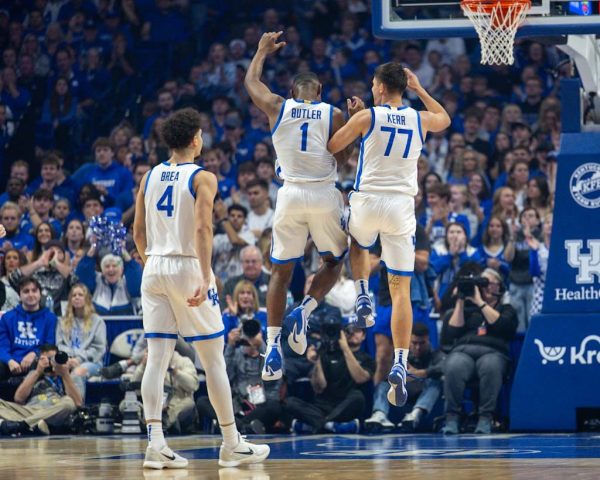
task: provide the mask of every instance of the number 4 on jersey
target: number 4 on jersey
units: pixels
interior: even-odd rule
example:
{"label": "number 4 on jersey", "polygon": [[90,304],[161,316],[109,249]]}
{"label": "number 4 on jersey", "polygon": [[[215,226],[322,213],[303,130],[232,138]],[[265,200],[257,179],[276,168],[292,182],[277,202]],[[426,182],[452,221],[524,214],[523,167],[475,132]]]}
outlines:
{"label": "number 4 on jersey", "polygon": [[173,202],[173,185],[168,186],[163,194],[156,204],[157,210],[162,211],[166,211],[168,217],[172,217],[174,209]]}

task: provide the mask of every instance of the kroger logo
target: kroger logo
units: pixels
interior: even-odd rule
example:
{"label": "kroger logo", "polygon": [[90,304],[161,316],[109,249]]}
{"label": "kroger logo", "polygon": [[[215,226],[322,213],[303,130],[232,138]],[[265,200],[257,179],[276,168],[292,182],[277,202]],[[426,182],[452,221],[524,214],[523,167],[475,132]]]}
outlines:
{"label": "kroger logo", "polygon": [[586,208],[596,208],[600,207],[600,164],[596,163],[585,163],[575,170],[570,179],[570,189],[573,199],[580,205]]}
{"label": "kroger logo", "polygon": [[[589,365],[600,364],[600,336],[596,335],[589,335],[583,339],[579,347],[573,346],[569,347],[569,356],[566,355],[568,347],[564,346],[545,346],[540,339],[534,339],[534,342],[538,348],[542,359],[542,364],[555,363],[563,365],[567,359],[570,365]],[[594,345],[596,349],[590,348]]]}

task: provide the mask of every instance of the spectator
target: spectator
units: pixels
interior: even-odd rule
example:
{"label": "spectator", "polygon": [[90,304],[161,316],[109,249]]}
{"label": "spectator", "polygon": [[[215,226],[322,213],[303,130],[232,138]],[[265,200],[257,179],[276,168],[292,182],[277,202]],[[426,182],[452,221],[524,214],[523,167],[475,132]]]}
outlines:
{"label": "spectator", "polygon": [[524,209],[521,213],[519,218],[520,222],[520,227],[513,236],[515,248],[515,254],[511,264],[510,275],[510,286],[509,290],[511,302],[516,311],[519,322],[518,332],[522,332],[526,331],[529,325],[529,314],[533,297],[533,280],[530,274],[530,244],[534,238],[539,242],[543,241],[542,232],[540,227],[541,221],[538,212],[533,208],[529,207]]}
{"label": "spectator", "polygon": [[[260,307],[266,307],[266,294],[270,276],[262,271],[262,256],[260,251],[256,246],[248,245],[240,250],[240,256],[242,268],[242,274],[231,278],[225,282],[223,292],[223,298],[233,294],[235,287],[240,280],[247,280],[254,285],[258,292],[259,298],[259,303]],[[225,308],[225,303],[221,301],[222,308]]]}
{"label": "spectator", "polygon": [[0,401],[0,433],[6,435],[20,434],[32,432],[46,435],[50,433],[49,427],[63,427],[70,414],[83,405],[83,400],[69,372],[68,366],[56,363],[55,358],[59,348],[52,344],[45,344],[40,347],[40,355],[35,368],[31,370],[20,385],[15,393],[14,402]]}
{"label": "spectator", "polygon": [[42,222],[35,228],[34,235],[34,246],[31,252],[29,260],[30,263],[37,261],[41,256],[47,245],[50,240],[55,240],[59,238],[56,231],[50,223],[46,222]]}
{"label": "spectator", "polygon": [[73,175],[73,180],[80,189],[85,184],[92,183],[104,195],[113,200],[122,192],[133,188],[133,178],[131,172],[119,164],[113,159],[114,154],[112,147],[108,138],[100,137],[94,143],[92,149],[95,155],[95,163],[88,163],[79,168]]}
{"label": "spectator", "polygon": [[29,233],[33,233],[42,222],[50,224],[56,234],[62,231],[62,226],[58,221],[51,217],[52,210],[54,202],[54,197],[52,191],[40,188],[36,190],[31,199],[27,204],[27,213],[24,214],[21,223],[21,229]]}
{"label": "spectator", "polygon": [[21,303],[0,317],[0,380],[4,380],[11,376],[18,376],[27,373],[38,356],[41,345],[54,342],[57,319],[53,313],[41,305],[41,287],[38,281],[32,278],[24,278],[19,284],[18,290]]}
{"label": "spectator", "polygon": [[59,76],[51,88],[52,93],[44,104],[39,126],[44,132],[37,132],[41,135],[40,142],[42,147],[50,147],[59,149],[64,152],[68,153],[72,153],[75,147],[74,142],[75,128],[77,124],[77,117],[78,99],[72,94],[67,78]]}
{"label": "spectator", "polygon": [[[58,240],[51,239],[46,242],[40,255],[37,259],[15,270],[10,274],[9,279],[12,285],[18,285],[23,277],[33,277],[41,285],[43,301],[44,306],[54,312],[60,314],[61,310],[61,302],[66,301],[70,287],[77,282],[77,278],[72,272],[69,260],[64,250],[62,243]],[[42,224],[40,227],[47,224]]]}
{"label": "spectator", "polygon": [[55,153],[50,153],[42,158],[40,177],[32,181],[27,190],[28,193],[33,193],[40,189],[47,190],[53,193],[55,202],[60,198],[66,198],[72,206],[75,201],[75,191],[76,187],[70,178],[63,176],[61,159],[59,155]]}
{"label": "spectator", "polygon": [[528,180],[527,187],[527,195],[525,201],[525,206],[535,208],[539,214],[541,218],[545,218],[552,210],[552,198],[549,187],[548,182],[545,177],[538,175]]}
{"label": "spectator", "polygon": [[470,238],[470,232],[469,221],[467,217],[461,214],[457,214],[451,211],[449,205],[451,197],[450,187],[444,184],[434,184],[427,188],[427,208],[425,214],[421,216],[419,223],[425,227],[432,246],[439,246],[443,244],[446,230],[449,223],[456,222],[462,224],[467,234],[467,238]]}
{"label": "spectator", "polygon": [[544,294],[544,290],[548,265],[552,227],[553,216],[551,213],[544,216],[543,231],[543,242],[538,241],[535,237],[531,236],[527,238],[527,242],[530,248],[530,275],[532,276],[534,285],[533,294],[533,298],[529,315],[531,317],[541,312],[542,308]]}
{"label": "spectator", "polygon": [[515,195],[515,203],[519,211],[523,209],[525,205],[528,190],[529,168],[528,162],[524,160],[516,160],[512,165],[509,172],[508,186],[512,188]]}
{"label": "spectator", "polygon": [[272,205],[276,205],[278,191],[282,187],[283,183],[276,178],[275,166],[271,158],[263,157],[256,162],[257,168],[257,177],[261,180],[265,181],[269,186],[269,198]]}
{"label": "spectator", "polygon": [[[189,357],[181,355],[178,351],[174,351],[169,363],[169,367],[166,374],[164,387],[163,422],[165,430],[178,434],[190,432],[196,416],[194,400],[194,393],[199,389],[199,377],[193,362]],[[147,347],[142,358],[131,379],[132,382],[141,382],[147,364]]]}
{"label": "spectator", "polygon": [[254,245],[256,240],[246,223],[247,210],[240,205],[235,204],[226,209],[223,201],[219,200],[215,202],[214,208],[217,225],[221,227],[224,232],[215,235],[213,241],[213,270],[216,276],[225,282],[230,278],[242,274],[242,266],[240,262],[240,253],[243,248],[248,245]]}
{"label": "spectator", "polygon": [[501,218],[493,216],[490,219],[483,234],[482,244],[479,248],[479,254],[484,266],[495,270],[502,274],[503,278],[507,278],[510,272],[510,265],[514,258],[515,252],[514,244],[511,238],[511,233],[507,224]]}
{"label": "spectator", "polygon": [[467,231],[463,225],[459,223],[454,222],[447,224],[445,237],[443,245],[434,245],[430,262],[437,276],[435,294],[440,299],[441,299],[460,268],[466,261],[473,261],[480,262],[480,257],[478,251],[470,245],[468,240]]}
{"label": "spectator", "polygon": [[473,211],[468,204],[468,190],[466,185],[462,184],[450,185],[451,198],[449,205],[452,213],[466,217],[469,222],[470,239],[473,239],[477,233],[479,224],[477,215]]}
{"label": "spectator", "polygon": [[[289,397],[286,402],[286,409],[291,416],[298,421],[292,426],[298,431],[307,430],[312,433],[331,431],[338,433],[358,433],[359,421],[365,406],[365,398],[359,387],[372,379],[375,368],[375,361],[367,354],[361,351],[360,347],[365,337],[365,330],[349,326],[342,330],[338,323],[339,332],[333,337],[323,337],[323,326],[321,332],[322,347],[318,349],[312,345],[307,348],[306,357],[314,366],[311,376],[311,384],[315,393],[314,402],[309,402],[296,397]],[[325,322],[323,325],[329,325],[329,329],[335,330],[334,323]]]}
{"label": "spectator", "polygon": [[264,334],[266,335],[267,321],[266,311],[260,309],[259,302],[258,293],[253,284],[246,280],[241,280],[234,288],[233,296],[226,296],[227,307],[223,315],[223,321],[225,328],[225,336],[227,336],[231,330],[238,328],[247,320],[254,320],[258,321]]}
{"label": "spectator", "polygon": [[[264,434],[266,429],[272,432],[273,425],[282,418],[282,410],[279,391],[281,386],[281,380],[264,382],[261,377],[263,358],[266,348],[261,330],[252,330],[253,336],[244,332],[251,330],[238,327],[229,331],[227,343],[225,350],[225,358],[229,380],[232,386],[232,394],[238,429],[244,433]],[[216,421],[216,414],[207,397],[200,397],[197,402],[197,406],[200,416]]]}
{"label": "spectator", "polygon": [[204,168],[215,175],[218,181],[218,190],[221,200],[229,199],[232,188],[235,188],[235,182],[230,178],[223,176],[221,172],[221,156],[218,150],[214,149],[204,151],[206,152],[202,155]]}
{"label": "spectator", "polygon": [[146,120],[143,131],[143,138],[148,139],[153,129],[156,119],[160,118],[164,119],[170,115],[174,111],[175,101],[172,93],[164,88],[158,91],[158,105],[159,111]]}
{"label": "spectator", "polygon": [[430,331],[424,323],[414,323],[412,330],[408,361],[408,372],[410,376],[407,383],[408,397],[407,405],[412,405],[412,409],[402,418],[401,429],[406,432],[413,432],[421,427],[423,422],[432,412],[441,396],[443,387],[442,380],[445,356],[442,351],[433,349],[430,342]]}
{"label": "spectator", "polygon": [[518,230],[518,224],[519,210],[516,204],[515,192],[509,187],[501,187],[494,193],[491,214],[493,216],[499,217],[506,222],[512,234]]}
{"label": "spectator", "polygon": [[52,210],[52,214],[54,218],[60,225],[60,229],[59,236],[63,234],[66,228],[66,222],[71,213],[69,200],[63,198],[59,198],[55,203]]}
{"label": "spectator", "polygon": [[25,199],[25,192],[26,186],[24,182],[20,178],[12,177],[8,179],[6,187],[6,191],[0,195],[0,209],[6,202],[11,202],[17,205]]}
{"label": "spectator", "polygon": [[150,165],[144,161],[138,161],[133,168],[133,175],[134,185],[132,189],[123,191],[117,196],[115,204],[123,213],[121,220],[124,225],[130,225],[133,221],[135,213],[135,199],[141,184],[141,181],[146,173],[151,169]]}
{"label": "spectator", "polygon": [[503,290],[503,279],[499,273],[491,269],[486,269],[482,275],[490,283],[484,289],[474,285],[472,296],[461,293],[457,296],[454,308],[446,313],[442,329],[442,345],[449,351],[444,367],[444,393],[446,400],[446,424],[443,430],[445,434],[459,434],[459,418],[464,391],[468,382],[475,377],[478,381],[479,389],[478,422],[474,433],[489,434],[492,430],[492,423],[498,395],[505,377],[508,373],[510,362],[509,355],[509,342],[513,339],[518,323],[516,312],[510,304],[502,304]]}
{"label": "spectator", "polygon": [[13,119],[16,123],[21,119],[31,99],[31,95],[29,91],[24,88],[19,86],[17,82],[17,77],[15,67],[7,66],[2,70],[2,74],[0,80],[0,103],[7,106],[11,111],[13,115]]}
{"label": "spectator", "polygon": [[95,312],[90,292],[84,284],[77,283],[70,290],[65,312],[57,326],[56,337],[56,342],[58,349],[68,354],[69,359],[67,364],[80,393],[85,399],[86,385],[86,379],[92,376],[98,376],[102,367],[102,363],[107,346],[106,326],[103,319]]}
{"label": "spectator", "polygon": [[93,242],[91,247],[86,254],[80,261],[75,271],[83,284],[92,292],[93,302],[96,311],[102,315],[132,315],[137,313],[139,301],[141,294],[141,284],[142,268],[136,261],[132,259],[128,252],[123,248],[120,256],[108,254],[103,257],[100,262],[101,273],[95,270],[96,246]]}
{"label": "spectator", "polygon": [[[0,312],[4,312],[13,309],[18,305],[20,300],[18,294],[10,284],[8,277],[9,274],[21,266],[27,263],[25,255],[20,251],[13,248],[9,248],[3,252],[2,267],[0,270],[2,274],[0,288]],[[2,227],[0,224],[0,238],[2,235]]]}
{"label": "spectator", "polygon": [[23,231],[19,228],[21,217],[20,209],[18,205],[12,202],[6,202],[0,209],[0,220],[6,231],[6,235],[0,239],[0,246],[4,249],[12,247],[21,251],[27,252],[33,249],[34,239],[28,232]]}
{"label": "spectator", "polygon": [[65,234],[62,241],[66,252],[68,255],[72,266],[73,260],[77,257],[79,250],[83,249],[85,243],[86,233],[85,227],[82,221],[78,219],[73,219],[69,221],[65,230]]}
{"label": "spectator", "polygon": [[254,234],[257,239],[266,228],[271,228],[273,223],[274,210],[270,207],[269,188],[265,181],[261,180],[256,180],[247,184],[247,189],[250,206],[250,211],[248,215],[248,225],[250,229]]}

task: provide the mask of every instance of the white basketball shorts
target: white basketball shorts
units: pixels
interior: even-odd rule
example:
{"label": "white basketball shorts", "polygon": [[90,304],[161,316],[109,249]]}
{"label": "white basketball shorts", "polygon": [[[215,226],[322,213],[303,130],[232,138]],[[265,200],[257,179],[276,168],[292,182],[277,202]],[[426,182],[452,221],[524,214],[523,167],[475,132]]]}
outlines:
{"label": "white basketball shorts", "polygon": [[180,256],[154,256],[149,256],[143,272],[141,289],[142,293],[143,327],[147,338],[172,338],[176,340],[178,333],[187,341],[205,340],[218,337],[224,334],[224,329],[214,275],[211,271],[211,280],[207,298],[200,306],[194,307],[188,306],[187,299],[192,297],[201,277],[198,259]]}
{"label": "white basketball shorts", "polygon": [[323,182],[309,183],[297,183],[285,182],[284,186],[278,191],[277,203],[273,223],[273,230],[271,252],[272,263],[283,264],[303,258],[307,240],[310,234],[321,256],[331,254],[339,260],[345,255],[348,248],[348,239],[345,229],[344,207],[342,193],[331,184]]}
{"label": "white basketball shorts", "polygon": [[351,193],[349,200],[350,206],[350,214],[348,225],[350,234],[363,249],[368,249],[374,246],[379,234],[382,248],[381,260],[386,266],[389,273],[404,276],[410,276],[414,273],[415,251],[414,245],[416,225],[414,197],[409,195],[395,194],[368,193],[359,191]]}

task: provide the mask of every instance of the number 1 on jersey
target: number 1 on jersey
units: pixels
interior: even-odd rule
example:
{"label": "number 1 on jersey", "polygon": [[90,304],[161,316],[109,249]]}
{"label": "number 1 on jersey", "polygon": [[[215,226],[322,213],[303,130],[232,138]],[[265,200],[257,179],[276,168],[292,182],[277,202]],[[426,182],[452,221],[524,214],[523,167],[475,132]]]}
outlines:
{"label": "number 1 on jersey", "polygon": [[157,203],[156,206],[158,211],[166,211],[168,217],[172,217],[174,209],[173,202],[173,185],[169,185]]}
{"label": "number 1 on jersey", "polygon": [[302,131],[301,146],[301,151],[306,151],[307,149],[307,144],[308,128],[309,124],[310,123],[306,122],[300,126],[300,130]]}

